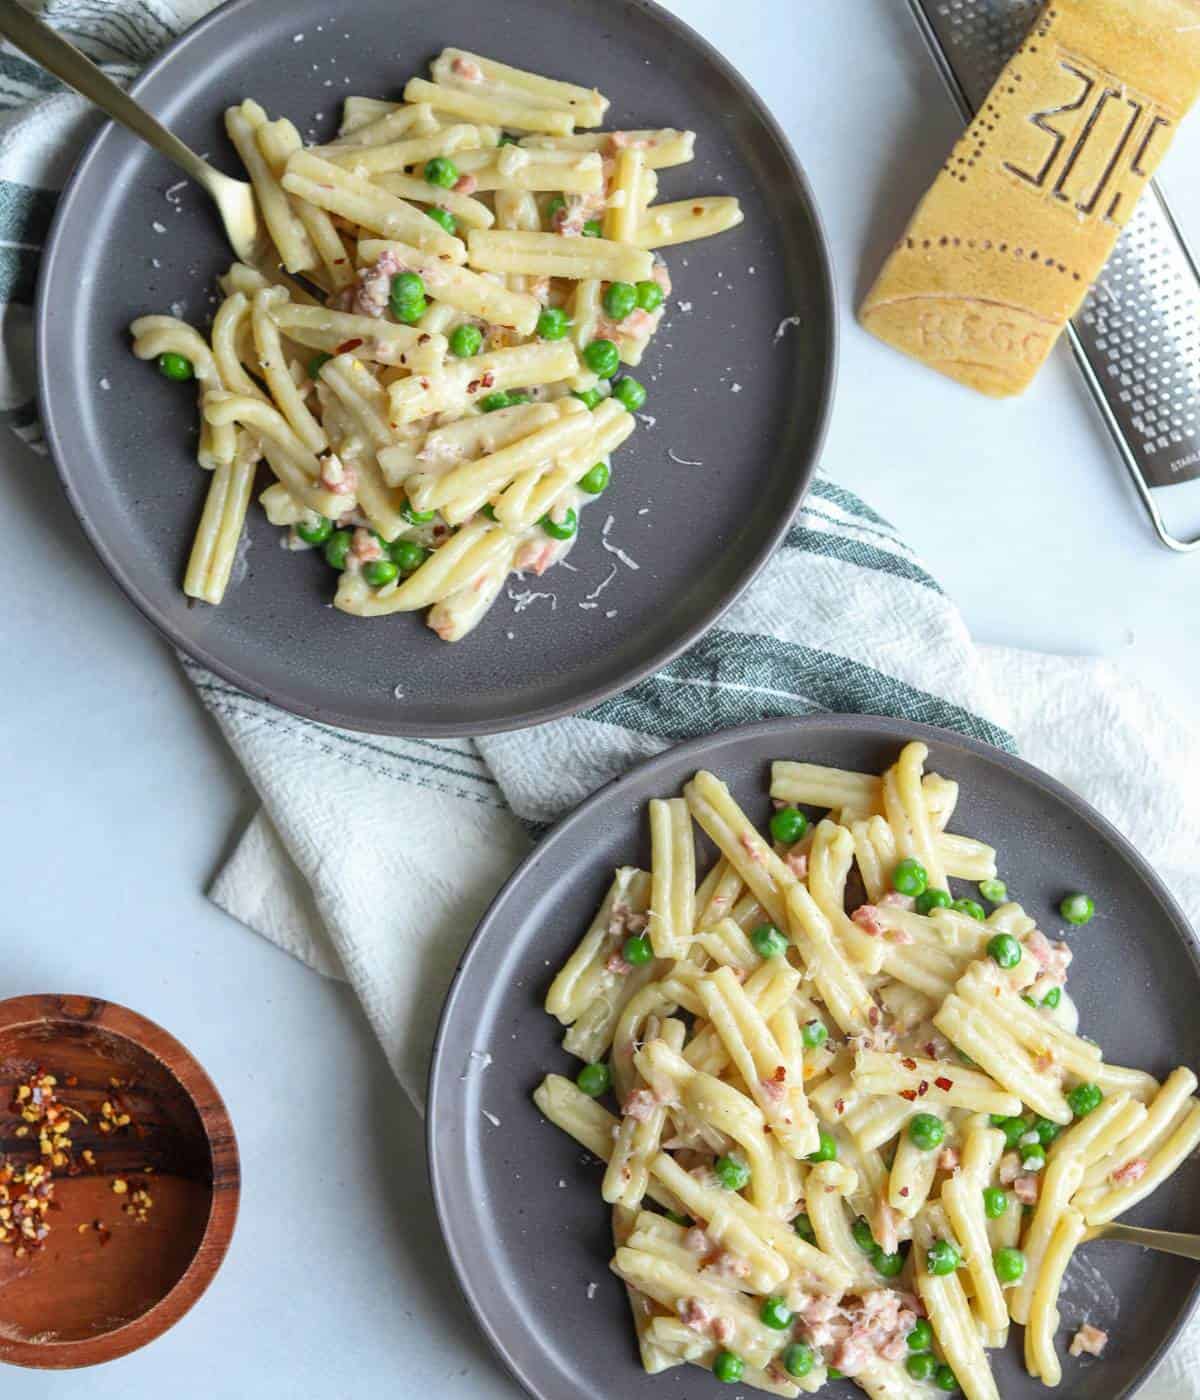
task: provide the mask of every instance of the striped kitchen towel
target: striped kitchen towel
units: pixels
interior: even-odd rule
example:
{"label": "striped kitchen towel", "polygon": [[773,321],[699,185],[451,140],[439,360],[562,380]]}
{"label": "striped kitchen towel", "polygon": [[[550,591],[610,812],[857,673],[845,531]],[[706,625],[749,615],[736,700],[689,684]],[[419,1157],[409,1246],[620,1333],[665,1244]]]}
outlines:
{"label": "striped kitchen towel", "polygon": [[[404,1089],[419,1107],[439,1008],[459,957],[484,907],[547,825],[636,761],[684,739],[764,717],[838,711],[891,715],[945,727],[1023,754],[1071,786],[1127,829],[1194,916],[1200,915],[1200,880],[1193,863],[1200,840],[1200,742],[1190,720],[1174,716],[1107,663],[977,648],[937,581],[887,521],[831,479],[819,477],[778,553],[716,628],[659,674],[575,717],[534,729],[472,741],[379,739],[299,720],[234,689],[185,659],[184,668],[251,779],[263,803],[210,892],[221,908],[319,971],[352,983]],[[0,54],[0,415],[35,449],[41,442],[33,408],[30,309],[38,250],[70,161],[96,122],[83,105],[10,50]],[[109,70],[126,78],[210,4],[205,0],[48,0],[42,10]],[[1193,1329],[1147,1386],[1147,1400],[1200,1396],[1200,1330]]]}

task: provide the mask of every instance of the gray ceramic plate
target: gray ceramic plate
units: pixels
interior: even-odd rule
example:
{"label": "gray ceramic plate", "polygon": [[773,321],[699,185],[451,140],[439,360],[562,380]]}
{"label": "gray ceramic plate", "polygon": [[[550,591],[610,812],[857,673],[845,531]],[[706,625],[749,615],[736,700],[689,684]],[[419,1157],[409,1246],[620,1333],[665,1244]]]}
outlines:
{"label": "gray ceramic plate", "polygon": [[[332,136],[341,99],[351,93],[391,96],[445,44],[458,44],[604,89],[620,124],[692,127],[699,134],[697,162],[662,174],[663,200],[704,192],[737,194],[745,205],[745,225],[718,240],[666,251],[676,287],[675,308],[644,367],[651,417],[617,457],[613,486],[588,513],[570,565],[525,588],[543,595],[527,603],[503,597],[470,639],[451,647],[437,641],[418,614],[368,624],[330,609],[334,580],[317,555],[290,556],[255,505],[244,564],[222,607],[190,606],[178,588],[206,484],[192,457],[196,408],[189,388],[170,384],[131,356],[126,327],[134,316],[179,305],[188,318],[210,318],[215,277],[230,261],[215,217],[196,186],[175,190],[177,172],[121,130],[106,128],[83,157],[58,212],[40,277],[38,347],[43,419],[68,495],[102,559],[131,600],[176,644],[231,682],[295,712],[351,728],[426,736],[511,729],[578,710],[656,670],[712,625],[778,545],[811,475],[824,429],[834,376],[833,290],[824,241],[809,190],[781,132],[751,90],[713,48],[649,0],[344,0],[235,0],[196,26],[149,69],[133,90],[188,143],[231,171],[239,168],[221,127],[224,107],[250,94],[317,140]],[[614,517],[608,540],[634,559],[593,599],[618,559],[600,541],[606,516]],[[775,341],[780,321],[801,318]]]}
{"label": "gray ceramic plate", "polygon": [[[1026,763],[974,741],[922,726],[869,717],[820,716],[767,722],[687,743],[642,765],[591,798],[544,839],[493,903],[466,955],[446,1004],[435,1053],[428,1108],[430,1167],[441,1224],[461,1285],[487,1336],[511,1371],[538,1400],[714,1400],[734,1393],[692,1366],[649,1378],[639,1370],[623,1288],[607,1268],[612,1250],[599,1166],[537,1113],[528,1096],[547,1070],[573,1075],[579,1065],[560,1049],[561,1027],[540,1009],[550,979],[581,935],[617,864],[648,861],[645,802],[675,791],[702,765],[723,776],[754,819],[766,820],[770,760],[785,757],[880,772],[909,736],[929,743],[932,767],[963,785],[953,828],[995,844],[1009,889],[1049,931],[1061,929],[1054,906],[1071,889],[1092,891],[1099,911],[1091,925],[1068,934],[1077,955],[1069,980],[1085,1029],[1102,1041],[1109,1059],[1163,1074],[1178,1064],[1200,1065],[1200,956],[1186,920],[1155,874],[1120,834],[1085,803]],[[1130,1394],[1151,1369],[1195,1305],[1199,1276],[1193,1264],[1111,1243],[1088,1245],[1068,1276],[1060,1343],[1086,1311],[1113,1335],[1102,1362],[1066,1359],[1060,1400],[1105,1400]],[[1189,1161],[1171,1182],[1129,1216],[1131,1222],[1200,1232],[1200,1167]],[[1043,1399],[1049,1393],[1023,1373],[1017,1330],[1006,1353],[993,1355],[1004,1400]],[[845,1382],[827,1393],[848,1397],[862,1393]],[[471,1049],[494,1056],[486,1070]]]}

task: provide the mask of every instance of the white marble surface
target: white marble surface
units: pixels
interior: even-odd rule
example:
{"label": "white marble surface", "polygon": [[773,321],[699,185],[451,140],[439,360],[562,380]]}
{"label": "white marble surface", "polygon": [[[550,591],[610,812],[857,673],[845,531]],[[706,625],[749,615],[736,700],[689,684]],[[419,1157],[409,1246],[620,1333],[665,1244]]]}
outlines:
{"label": "white marble surface", "polygon": [[[498,1400],[517,1396],[465,1316],[439,1244],[426,1182],[421,1124],[397,1091],[352,999],[219,914],[201,893],[254,799],[161,642],[121,598],[83,543],[44,459],[0,441],[0,493],[9,527],[0,556],[0,595],[8,600],[0,630],[0,762],[7,777],[0,827],[7,890],[0,996],[47,990],[87,991],[128,1003],[168,1026],[194,1050],[223,1088],[240,1135],[245,1175],[242,1219],[228,1261],[201,1305],[166,1337],[139,1354],[85,1374],[4,1373],[4,1400],[100,1400],[168,1394],[175,1400],[334,1400],[368,1394]],[[721,47],[759,89],[787,129],[813,181],[833,244],[844,324],[840,393],[825,465],[906,529],[984,640],[1048,649],[1121,655],[1185,704],[1200,684],[1200,558],[1176,559],[1158,546],[1140,516],[1066,352],[1060,352],[1026,400],[1000,405],[978,399],[896,357],[854,328],[850,307],[955,134],[956,118],[898,0],[669,0],[669,6]],[[1200,118],[1173,153],[1164,181],[1194,238],[1200,240]]]}

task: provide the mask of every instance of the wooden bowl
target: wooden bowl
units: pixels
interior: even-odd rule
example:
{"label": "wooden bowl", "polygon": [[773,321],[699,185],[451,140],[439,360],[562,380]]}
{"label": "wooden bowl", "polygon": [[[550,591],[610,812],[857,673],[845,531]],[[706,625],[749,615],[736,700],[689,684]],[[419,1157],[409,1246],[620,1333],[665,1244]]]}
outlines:
{"label": "wooden bowl", "polygon": [[236,1221],[240,1181],[237,1145],[227,1110],[209,1077],[184,1047],[159,1026],[123,1007],[91,997],[42,995],[0,1001],[0,1156],[18,1164],[40,1160],[36,1125],[30,1130],[11,1106],[17,1087],[39,1071],[56,1077],[58,1101],[84,1115],[72,1124],[70,1166],[54,1172],[54,1202],[44,1220],[50,1229],[41,1245],[20,1258],[10,1244],[0,1244],[0,1361],[35,1368],[75,1368],[109,1361],[142,1347],[169,1329],[201,1297],[224,1258]]}

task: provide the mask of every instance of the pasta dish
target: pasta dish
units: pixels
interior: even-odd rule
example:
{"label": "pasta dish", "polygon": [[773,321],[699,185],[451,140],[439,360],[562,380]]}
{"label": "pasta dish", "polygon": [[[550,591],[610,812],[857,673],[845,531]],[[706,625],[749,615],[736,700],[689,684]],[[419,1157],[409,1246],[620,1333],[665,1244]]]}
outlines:
{"label": "pasta dish", "polygon": [[432,81],[414,77],[398,103],[350,96],[336,142],[306,149],[295,126],[247,100],[225,112],[226,128],[250,178],[271,248],[254,266],[236,262],[220,280],[223,296],[208,336],[173,316],[146,315],[133,322],[134,352],[172,379],[197,383],[201,420],[198,462],[212,477],[183,584],[187,595],[217,605],[227,589],[260,461],[274,477],[259,501],[292,550],[319,550],[338,575],[335,607],[358,617],[375,617],[428,608],[428,624],[444,641],[460,640],[479,622],[513,572],[541,574],[568,553],[579,530],[579,511],[609,485],[612,453],[633,433],[647,390],[627,369],[637,368],[664,315],[672,282],[658,249],[727,230],[743,220],[736,198],[710,196],[657,204],[658,171],[693,159],[694,133],[680,130],[600,130],[610,103],[596,91],[528,73],[462,50],[446,48],[432,64]]}
{"label": "pasta dish", "polygon": [[[1072,948],[1045,935],[999,881],[993,848],[949,830],[959,786],[926,769],[927,747],[909,742],[882,777],[788,761],[773,764],[769,837],[758,832],[718,777],[700,771],[679,796],[650,801],[651,870],[620,868],[584,938],[550,986],[545,1008],[565,1026],[564,1048],[585,1063],[576,1080],[549,1074],[533,1095],[543,1114],[605,1163],[602,1197],[612,1209],[613,1269],[627,1289],[643,1365],[651,1373],[692,1362],[723,1380],[793,1397],[844,1375],[877,1400],[907,1400],[960,1390],[971,1400],[999,1400],[988,1356],[1020,1324],[1027,1371],[1050,1387],[1061,1381],[1059,1293],[1067,1265],[1092,1228],[1121,1216],[1159,1186],[1200,1143],[1196,1075],[1178,1067],[1161,1083],[1141,1070],[1108,1063],[1098,1043],[1081,1035],[1066,983]],[[1106,1318],[1089,1316],[1068,1341],[1070,1355],[1103,1353]],[[1095,908],[1082,892],[1058,906],[1066,924],[1085,925]],[[697,883],[695,827],[718,849],[717,864]],[[975,882],[979,896],[954,897],[950,880]],[[802,808],[828,812],[814,823]]]}

